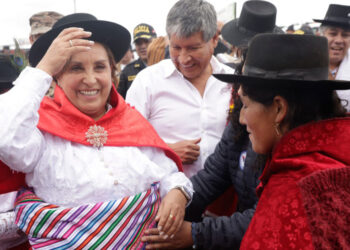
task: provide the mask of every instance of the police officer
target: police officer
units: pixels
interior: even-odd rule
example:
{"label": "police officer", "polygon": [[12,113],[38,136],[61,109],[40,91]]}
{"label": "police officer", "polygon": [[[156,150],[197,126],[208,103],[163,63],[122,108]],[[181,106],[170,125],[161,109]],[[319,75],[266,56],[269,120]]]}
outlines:
{"label": "police officer", "polygon": [[147,48],[150,43],[152,39],[156,37],[156,33],[153,27],[145,23],[141,23],[134,28],[133,34],[133,38],[135,46],[136,51],[139,57],[138,59],[125,66],[120,75],[120,79],[118,87],[118,92],[125,98],[127,91],[138,73],[147,66]]}

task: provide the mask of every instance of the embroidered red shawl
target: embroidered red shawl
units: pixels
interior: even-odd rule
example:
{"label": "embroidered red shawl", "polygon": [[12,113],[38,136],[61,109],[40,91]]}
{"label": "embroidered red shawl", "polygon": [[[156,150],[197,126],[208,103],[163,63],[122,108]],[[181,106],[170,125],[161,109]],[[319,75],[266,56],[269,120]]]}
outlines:
{"label": "embroidered red shawl", "polygon": [[42,102],[39,111],[40,118],[39,119],[38,128],[42,130],[70,141],[76,142],[82,144],[91,146],[86,137],[86,133],[92,125],[102,126],[108,134],[106,143],[103,146],[121,146],[150,147],[156,147],[164,150],[165,154],[176,163],[180,171],[182,171],[182,164],[180,159],[167,145],[158,135],[154,129],[146,119],[138,112],[133,108],[126,104],[122,97],[118,94],[113,86],[110,97],[110,103],[113,108],[97,121],[82,113],[76,108],[70,102],[66,97],[62,89],[57,86],[55,90],[55,94],[54,99],[45,97]]}
{"label": "embroidered red shawl", "polygon": [[299,183],[303,178],[322,170],[333,169],[350,166],[350,118],[335,119],[306,124],[295,129],[286,134],[276,146],[272,154],[272,157],[267,164],[261,177],[261,183],[257,190],[261,194],[255,214],[245,235],[241,245],[241,249],[314,249],[315,238],[310,229],[310,222],[321,219],[314,215],[309,218],[305,210],[305,202],[307,202],[301,194]]}
{"label": "embroidered red shawl", "polygon": [[[40,117],[38,128],[65,139],[86,145],[92,145],[86,140],[85,133],[91,125],[98,125],[102,126],[107,130],[108,134],[107,140],[105,146],[138,146],[136,147],[148,146],[160,148],[164,150],[166,155],[175,161],[180,171],[182,171],[182,165],[181,161],[178,157],[165,143],[157,134],[153,128],[137,111],[130,107],[116,91],[113,86],[111,93],[111,105],[114,107],[104,116],[100,120],[96,122],[91,118],[83,114],[73,106],[65,96],[61,88],[56,87],[54,100],[45,96],[39,111]],[[0,194],[18,190],[21,186],[25,186],[25,175],[22,173],[14,172],[0,161]]]}

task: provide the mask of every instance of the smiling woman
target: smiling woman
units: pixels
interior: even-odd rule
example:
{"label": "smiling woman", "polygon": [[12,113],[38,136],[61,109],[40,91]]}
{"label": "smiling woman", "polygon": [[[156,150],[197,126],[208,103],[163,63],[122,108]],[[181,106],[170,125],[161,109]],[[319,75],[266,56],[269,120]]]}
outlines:
{"label": "smiling woman", "polygon": [[112,86],[112,75],[114,75],[110,65],[115,65],[114,59],[111,63],[106,50],[100,43],[95,43],[91,48],[91,50],[87,53],[81,52],[73,55],[66,66],[64,72],[58,77],[56,79],[59,85],[65,93],[70,102],[82,112],[96,120],[100,119],[106,112],[106,105]]}
{"label": "smiling woman", "polygon": [[350,228],[348,224],[343,222],[343,218],[350,216],[349,210],[350,190],[348,183],[350,171],[349,142],[350,120],[335,91],[339,89],[350,89],[350,82],[328,80],[328,67],[329,63],[327,39],[319,36],[280,34],[260,34],[251,39],[242,75],[216,75],[219,79],[240,84],[239,95],[243,103],[240,113],[240,123],[245,125],[255,152],[267,155],[268,161],[260,178],[261,183],[257,189],[259,199],[256,211],[242,241],[240,249],[279,249],[348,249],[350,244],[347,240]]}
{"label": "smiling woman", "polygon": [[[128,30],[118,24],[99,20],[90,14],[76,13],[62,18],[54,25],[53,29],[40,37],[32,46],[29,56],[30,63],[36,68],[27,67],[16,81],[15,87],[0,97],[1,124],[5,124],[0,131],[0,159],[12,169],[25,173],[27,184],[30,188],[19,191],[15,204],[16,224],[26,234],[33,248],[37,249],[58,248],[62,249],[141,248],[146,245],[139,239],[144,230],[157,226],[166,235],[172,235],[177,231],[184,216],[184,210],[187,203],[192,196],[192,185],[181,171],[182,167],[180,159],[160,138],[149,123],[136,111],[125,103],[122,97],[117,93],[113,82],[115,78],[115,62],[120,60],[131,44]],[[43,97],[53,80],[58,82],[54,98]],[[4,208],[0,202],[0,213]]]}

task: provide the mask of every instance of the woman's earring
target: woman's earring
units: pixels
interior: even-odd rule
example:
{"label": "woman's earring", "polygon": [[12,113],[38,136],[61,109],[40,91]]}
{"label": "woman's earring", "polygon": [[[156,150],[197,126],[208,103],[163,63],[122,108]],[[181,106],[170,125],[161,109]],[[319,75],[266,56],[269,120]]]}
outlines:
{"label": "woman's earring", "polygon": [[279,125],[281,125],[279,123],[275,123],[274,126],[277,137],[278,136],[282,135],[281,134]]}

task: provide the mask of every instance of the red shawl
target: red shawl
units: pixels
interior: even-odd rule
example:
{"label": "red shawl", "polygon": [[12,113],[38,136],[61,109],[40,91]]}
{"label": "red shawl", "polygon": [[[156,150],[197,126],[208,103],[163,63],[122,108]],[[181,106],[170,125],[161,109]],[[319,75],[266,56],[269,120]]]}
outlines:
{"label": "red shawl", "polygon": [[271,160],[267,163],[264,171],[261,177],[261,183],[257,190],[261,194],[255,214],[245,235],[241,245],[241,249],[314,249],[317,239],[313,234],[310,223],[321,220],[317,215],[308,213],[305,209],[308,200],[302,195],[299,184],[302,179],[314,173],[328,169],[335,169],[343,167],[350,166],[350,118],[342,118],[310,123],[292,130],[284,136],[276,146],[272,154]]}
{"label": "red shawl", "polygon": [[[43,100],[39,112],[40,116],[38,128],[42,130],[65,139],[71,141],[86,145],[92,146],[86,139],[85,134],[92,125],[100,125],[106,130],[108,134],[105,146],[129,146],[144,147],[142,146],[156,147],[164,150],[165,154],[177,164],[179,170],[182,171],[182,164],[180,159],[157,134],[152,126],[134,109],[130,107],[116,91],[114,87],[111,92],[111,105],[114,107],[96,122],[91,118],[83,114],[70,103],[61,88],[56,87],[54,99],[46,97]],[[11,171],[7,166],[0,161],[0,194],[18,190],[20,187],[25,185],[24,174]]]}
{"label": "red shawl", "polygon": [[142,115],[133,108],[126,104],[122,97],[118,94],[113,86],[110,97],[110,103],[113,108],[97,121],[82,113],[69,102],[61,88],[57,86],[55,90],[55,94],[54,99],[45,97],[42,102],[39,111],[39,121],[38,128],[52,134],[70,141],[90,146],[92,145],[87,141],[86,134],[90,127],[94,125],[101,126],[108,133],[107,140],[104,146],[124,146],[147,147],[155,147],[164,150],[165,154],[176,163],[180,171],[182,171],[182,164],[180,159],[167,145],[158,135],[152,126]]}

